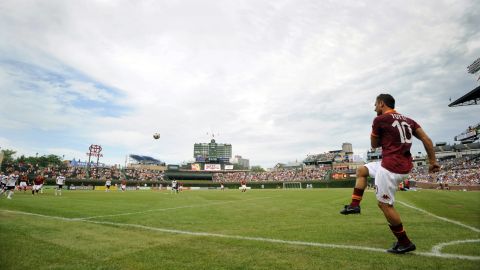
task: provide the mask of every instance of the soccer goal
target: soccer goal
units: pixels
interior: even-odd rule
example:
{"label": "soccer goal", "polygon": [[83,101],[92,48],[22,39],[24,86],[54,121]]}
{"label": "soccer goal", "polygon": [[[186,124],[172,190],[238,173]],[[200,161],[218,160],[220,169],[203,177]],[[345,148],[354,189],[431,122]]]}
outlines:
{"label": "soccer goal", "polygon": [[283,189],[302,189],[302,183],[300,182],[283,182]]}

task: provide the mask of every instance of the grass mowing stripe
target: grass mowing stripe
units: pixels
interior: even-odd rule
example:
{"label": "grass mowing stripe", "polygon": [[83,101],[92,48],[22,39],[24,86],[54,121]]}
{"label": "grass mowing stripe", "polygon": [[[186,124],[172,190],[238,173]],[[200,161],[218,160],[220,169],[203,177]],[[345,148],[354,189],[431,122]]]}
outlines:
{"label": "grass mowing stripe", "polygon": [[[120,223],[101,221],[85,220],[73,218],[68,218],[38,214],[19,211],[4,210],[0,210],[6,212],[10,213],[28,215],[46,218],[55,219],[72,222],[84,222],[103,225],[107,225],[121,227],[129,227],[152,231],[171,233],[205,237],[213,237],[243,240],[257,241],[273,243],[287,244],[291,245],[310,246],[325,248],[332,248],[343,249],[360,250],[376,252],[386,253],[386,250],[382,249],[367,247],[363,246],[343,245],[323,243],[284,240],[258,237],[250,237],[234,235],[228,235],[212,233],[186,231],[153,227],[136,224]],[[417,255],[431,257],[436,257],[448,259],[475,260],[480,260],[480,256],[472,256],[452,254],[443,254],[439,252],[443,246],[459,243],[464,243],[462,239],[454,242],[444,243],[436,246],[435,252],[426,253],[424,252],[413,252],[409,255]],[[474,242],[479,240],[468,240]]]}
{"label": "grass mowing stripe", "polygon": [[480,233],[480,229],[470,226],[454,220],[451,220],[447,218],[438,216],[434,214],[422,209],[408,204],[400,201],[396,201],[399,203],[405,206],[416,210],[444,221],[458,225],[471,230],[478,233],[479,231]]}
{"label": "grass mowing stripe", "polygon": [[259,198],[255,198],[242,200],[239,201],[237,200],[222,202],[211,203],[205,204],[199,204],[182,206],[166,208],[151,209],[142,211],[133,212],[116,214],[95,216],[82,218],[74,218],[77,220],[87,220],[97,218],[109,217],[122,216],[139,214],[151,212],[163,211],[179,209],[186,208],[202,207],[215,205],[219,205],[232,203],[237,202],[243,202],[247,201],[264,199],[273,198],[271,197],[263,197]]}

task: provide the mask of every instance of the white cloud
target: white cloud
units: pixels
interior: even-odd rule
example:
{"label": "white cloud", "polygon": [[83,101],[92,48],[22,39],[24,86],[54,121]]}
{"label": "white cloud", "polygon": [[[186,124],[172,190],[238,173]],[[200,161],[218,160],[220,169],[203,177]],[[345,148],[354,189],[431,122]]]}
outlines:
{"label": "white cloud", "polygon": [[[84,1],[78,2],[50,1],[42,4],[29,1],[5,1],[0,12],[0,51],[4,58],[26,62],[55,74],[62,74],[67,78],[62,85],[24,73],[14,73],[0,66],[0,105],[10,112],[21,106],[21,112],[2,117],[0,127],[10,129],[34,127],[52,130],[69,129],[88,145],[92,141],[103,145],[115,152],[150,154],[170,162],[177,162],[192,158],[193,143],[207,140],[204,134],[210,131],[221,132],[218,140],[233,144],[234,152],[265,166],[302,158],[308,153],[339,149],[342,142],[352,142],[355,149],[368,149],[370,123],[374,115],[373,100],[381,91],[389,91],[396,97],[401,111],[417,119],[433,137],[448,141],[476,119],[475,109],[452,110],[446,106],[448,97],[458,97],[474,87],[474,80],[465,71],[465,67],[478,57],[479,4],[475,1],[380,2],[376,3],[307,1],[194,1],[186,2],[164,1]],[[111,112],[86,108],[75,104],[80,100],[87,102],[114,103],[119,111]],[[151,134],[156,131],[162,132],[162,141],[152,145]],[[38,91],[19,88],[19,84],[36,84]],[[116,163],[122,163],[123,155],[109,157]],[[118,95],[106,90],[103,86],[119,91]],[[65,148],[51,144],[48,149]]]}

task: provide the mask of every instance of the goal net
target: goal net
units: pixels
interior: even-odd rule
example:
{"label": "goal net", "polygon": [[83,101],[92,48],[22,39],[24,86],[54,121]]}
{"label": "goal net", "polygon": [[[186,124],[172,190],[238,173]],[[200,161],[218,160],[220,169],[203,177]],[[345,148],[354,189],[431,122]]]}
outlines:
{"label": "goal net", "polygon": [[300,182],[283,182],[283,189],[302,189],[302,183]]}

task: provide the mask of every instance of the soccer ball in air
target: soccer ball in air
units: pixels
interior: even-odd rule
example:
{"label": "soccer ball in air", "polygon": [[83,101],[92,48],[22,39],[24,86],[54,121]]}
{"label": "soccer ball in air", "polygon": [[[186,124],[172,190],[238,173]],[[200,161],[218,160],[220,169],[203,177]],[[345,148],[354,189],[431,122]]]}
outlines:
{"label": "soccer ball in air", "polygon": [[153,136],[153,138],[157,140],[158,139],[160,138],[160,134],[158,133],[154,133]]}

